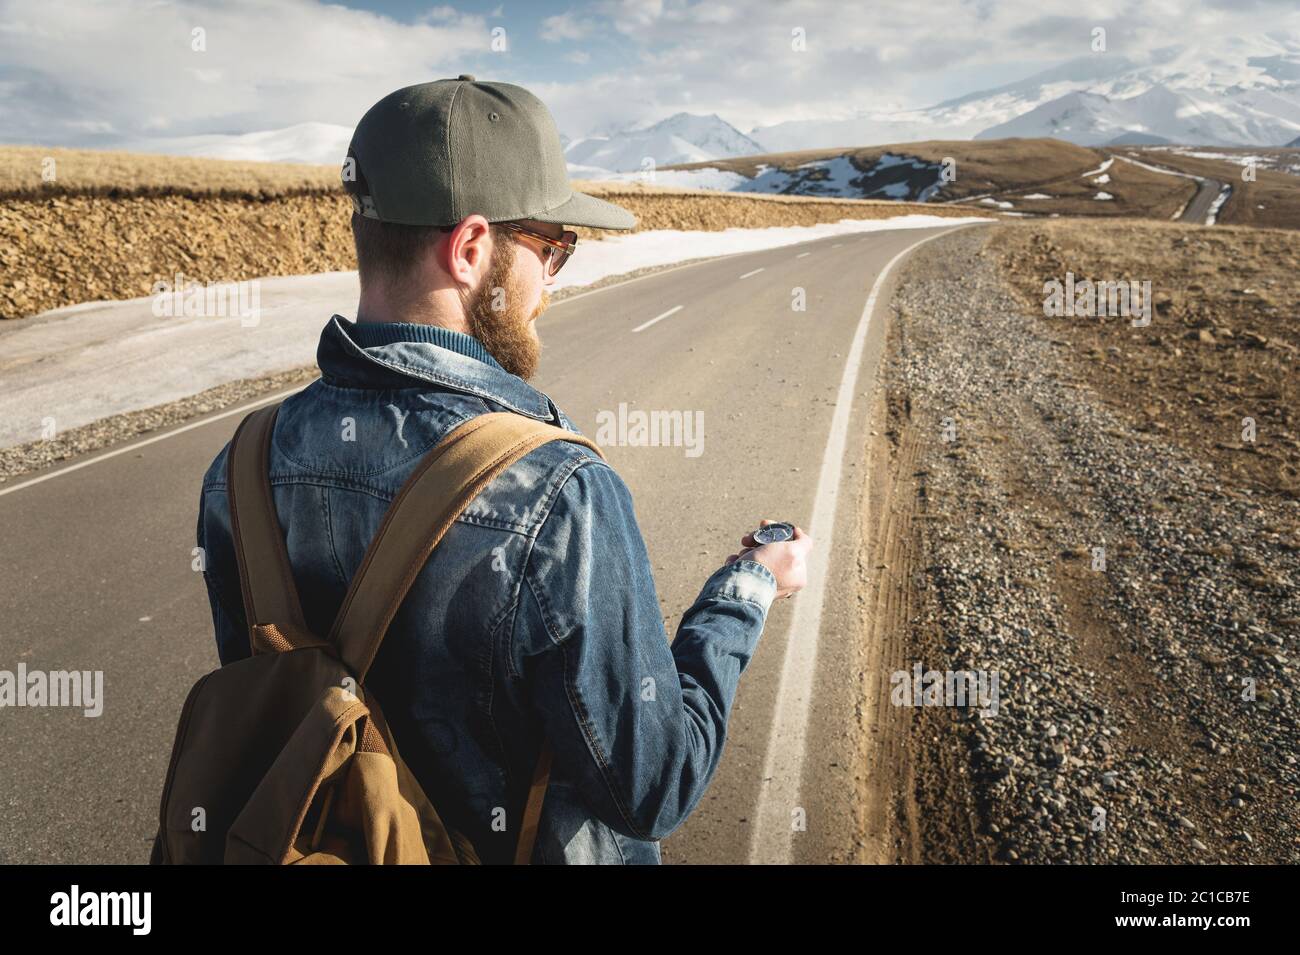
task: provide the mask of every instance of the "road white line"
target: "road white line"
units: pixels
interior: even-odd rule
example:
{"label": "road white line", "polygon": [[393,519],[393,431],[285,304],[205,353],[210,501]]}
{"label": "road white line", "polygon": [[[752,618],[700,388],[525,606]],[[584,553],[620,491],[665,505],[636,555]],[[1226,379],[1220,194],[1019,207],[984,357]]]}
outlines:
{"label": "road white line", "polygon": [[793,858],[792,811],[799,806],[809,718],[813,696],[817,654],[830,557],[833,552],[835,518],[853,401],[867,335],[877,298],[893,267],[905,256],[927,242],[952,230],[922,239],[899,252],[883,267],[870,291],[851,344],[838,391],[830,432],[820,471],[808,533],[818,542],[808,561],[807,586],[796,599],[777,692],[775,714],[769,736],[749,854],[750,864],[789,864]]}
{"label": "road white line", "polygon": [[[705,257],[678,265],[650,272],[639,276],[571,295],[554,302],[549,307],[553,309],[589,296],[680,270],[710,263],[727,258],[752,255],[768,251],[770,249],[755,249]],[[811,239],[807,242],[817,242],[821,239]],[[805,243],[793,243],[796,245]]]}
{"label": "road white line", "polygon": [[764,267],[760,267],[744,274],[738,277],[741,279],[744,279],[752,276],[764,271]]}
{"label": "road white line", "polygon": [[804,252],[797,255],[796,258],[801,258],[807,256],[811,254],[810,252]]}
{"label": "road white line", "polygon": [[635,277],[571,295],[554,302],[548,307],[553,309],[581,299],[586,297],[608,291],[648,279],[657,277],[680,270],[710,263],[728,257],[748,255],[767,250],[753,250],[725,254],[725,255],[705,257],[679,265],[654,271]]}
{"label": "road white line", "polygon": [[[96,456],[38,477],[4,488],[0,488],[0,497],[91,465],[206,424],[287,396],[300,389],[294,389],[257,399],[250,403],[230,409],[220,414],[187,424],[168,432]],[[710,256],[618,282],[567,297],[553,304],[552,309],[591,295],[597,294],[676,271],[710,263],[722,258],[749,255],[766,250],[752,250],[717,256]],[[672,314],[675,309],[632,331],[639,331],[653,322]],[[106,303],[82,303],[88,308]]]}
{"label": "road white line", "polygon": [[678,305],[633,329],[633,333],[639,332],[661,320],[670,316],[681,310],[684,306]]}
{"label": "road white line", "polygon": [[[126,452],[167,438],[246,410],[250,410],[268,402],[285,397],[299,389],[287,391],[263,397],[208,418],[193,422],[173,430],[85,460],[50,473],[0,489],[1,496],[83,468]],[[769,250],[760,249],[706,257],[573,295],[556,302],[550,307],[555,308],[582,298],[676,271],[709,263],[720,259],[753,254]],[[673,313],[675,309],[633,330],[638,331],[656,321]],[[102,303],[82,303],[88,308]]]}
{"label": "road white line", "polygon": [[234,415],[245,413],[260,406],[296,393],[306,386],[306,383],[300,387],[261,397],[252,401],[151,437],[113,450],[0,490],[0,497],[120,455],[137,450],[146,446]]}

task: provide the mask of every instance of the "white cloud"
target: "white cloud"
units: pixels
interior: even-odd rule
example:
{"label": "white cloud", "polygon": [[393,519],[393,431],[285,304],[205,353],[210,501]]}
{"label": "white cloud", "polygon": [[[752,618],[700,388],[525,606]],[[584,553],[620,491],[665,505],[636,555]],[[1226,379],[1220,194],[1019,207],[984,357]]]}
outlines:
{"label": "white cloud", "polygon": [[[352,125],[374,100],[398,87],[465,72],[522,84],[544,98],[569,136],[656,120],[686,107],[697,113],[715,112],[743,130],[787,120],[920,106],[1001,83],[1088,53],[1093,26],[1107,27],[1111,54],[1142,56],[1162,45],[1195,42],[1213,45],[1220,37],[1276,31],[1300,38],[1300,9],[1293,0],[1095,0],[1083,6],[1075,0],[880,0],[859,7],[836,0],[793,0],[778,4],[745,0],[560,0],[543,11],[537,44],[512,43],[509,54],[489,53],[490,28],[502,11],[472,15],[444,2],[410,23],[317,0],[114,0],[0,0],[0,136],[11,141],[104,145],[111,134],[127,139],[161,131],[173,135],[277,129],[307,121]],[[206,29],[207,53],[190,50],[190,30]],[[805,30],[807,50],[792,50],[791,30]]]}
{"label": "white cloud", "polygon": [[591,31],[590,21],[580,22],[571,12],[548,17],[542,21],[540,34],[542,39],[548,42],[555,42],[563,40],[576,40],[587,36]]}
{"label": "white cloud", "polygon": [[[1154,49],[1173,44],[1215,44],[1221,37],[1278,32],[1300,38],[1300,7],[1292,0],[1097,0],[1081,6],[1076,0],[935,0],[875,0],[868,6],[849,5],[837,0],[801,0],[780,4],[736,0],[724,6],[705,0],[664,0],[652,4],[623,0],[594,0],[574,10],[606,20],[636,52],[617,68],[564,83],[546,83],[546,99],[570,133],[665,117],[690,102],[692,112],[716,112],[742,130],[789,120],[933,105],[941,100],[1001,84],[1090,53],[1092,27],[1107,27],[1110,53],[1142,58]],[[792,49],[791,30],[804,30],[806,50]],[[1005,74],[1008,61],[1022,66],[1014,76]]]}
{"label": "white cloud", "polygon": [[[239,132],[282,127],[309,120],[352,125],[375,100],[401,86],[469,71],[488,52],[489,28],[481,17],[460,13],[451,7],[434,8],[418,22],[404,24],[372,13],[304,0],[246,0],[217,4],[197,2],[155,3],[144,0],[118,0],[110,5],[90,0],[0,0],[0,82],[10,91],[0,102],[0,129],[7,140],[59,145],[49,117],[56,114],[70,130],[97,123],[125,137],[165,127],[170,133]],[[191,29],[205,30],[206,52],[191,50]]]}

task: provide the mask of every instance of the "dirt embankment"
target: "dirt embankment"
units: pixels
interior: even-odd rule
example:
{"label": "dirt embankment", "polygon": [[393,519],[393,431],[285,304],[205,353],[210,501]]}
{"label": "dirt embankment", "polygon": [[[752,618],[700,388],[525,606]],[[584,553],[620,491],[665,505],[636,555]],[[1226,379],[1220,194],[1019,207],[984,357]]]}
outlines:
{"label": "dirt embankment", "polygon": [[[0,318],[16,318],[75,303],[149,295],[159,281],[174,283],[176,274],[201,283],[355,269],[349,223],[351,208],[332,168],[16,147],[0,148]],[[582,184],[582,188],[628,206],[639,218],[639,229],[719,230],[731,227],[816,224],[845,218],[874,219],[916,212],[957,215],[970,213],[885,202],[724,195],[640,187],[634,184]],[[580,230],[586,240],[600,238],[597,230]]]}
{"label": "dirt embankment", "polygon": [[[1021,223],[945,237],[909,262],[900,278],[883,379],[884,517],[878,633],[888,635],[881,673],[923,668],[999,674],[999,710],[984,718],[971,706],[888,707],[880,726],[896,725],[899,783],[891,812],[899,860],[1045,862],[1295,862],[1300,771],[1295,660],[1300,640],[1300,502],[1295,489],[1294,367],[1297,234],[1150,224]],[[1070,269],[1080,278],[1152,280],[1158,306],[1148,327],[1132,327],[1131,318],[1046,317],[1042,284]],[[1242,439],[1243,416],[1256,420],[1254,442]]]}

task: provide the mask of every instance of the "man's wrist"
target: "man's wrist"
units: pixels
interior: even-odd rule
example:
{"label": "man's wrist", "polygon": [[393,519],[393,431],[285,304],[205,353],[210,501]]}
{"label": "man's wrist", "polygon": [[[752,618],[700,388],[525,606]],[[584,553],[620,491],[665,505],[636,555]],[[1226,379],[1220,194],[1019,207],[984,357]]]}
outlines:
{"label": "man's wrist", "polygon": [[766,613],[777,594],[777,581],[771,570],[759,562],[748,558],[741,558],[718,569],[706,582],[702,596],[709,596],[748,601],[760,605]]}

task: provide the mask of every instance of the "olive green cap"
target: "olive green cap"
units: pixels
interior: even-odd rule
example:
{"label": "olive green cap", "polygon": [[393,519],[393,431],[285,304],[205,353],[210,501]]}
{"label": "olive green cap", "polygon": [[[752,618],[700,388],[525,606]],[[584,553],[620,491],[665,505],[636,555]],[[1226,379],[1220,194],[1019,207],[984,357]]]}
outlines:
{"label": "olive green cap", "polygon": [[469,74],[407,87],[387,95],[366,112],[354,132],[341,175],[358,214],[387,222],[412,225],[452,225],[477,212],[491,222],[525,219],[575,226],[623,230],[633,229],[637,220],[627,209],[571,189],[559,134],[549,110],[536,96],[518,85],[478,80]]}

